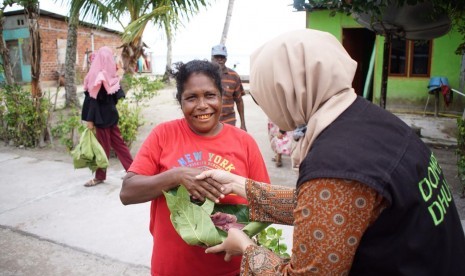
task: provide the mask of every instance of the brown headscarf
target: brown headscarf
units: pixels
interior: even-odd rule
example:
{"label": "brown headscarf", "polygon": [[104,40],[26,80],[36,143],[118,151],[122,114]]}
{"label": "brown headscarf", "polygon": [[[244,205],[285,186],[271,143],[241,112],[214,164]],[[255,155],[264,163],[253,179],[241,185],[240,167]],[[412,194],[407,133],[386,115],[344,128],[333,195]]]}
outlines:
{"label": "brown headscarf", "polygon": [[337,39],[329,33],[314,30],[306,29],[286,33],[268,42],[254,52],[251,56],[250,85],[250,92],[255,100],[272,121],[281,129],[289,131],[301,126],[307,126],[306,135],[299,140],[293,155],[297,157],[298,165],[306,155],[316,137],[356,100],[356,95],[352,87],[352,81],[358,64],[349,55]]}

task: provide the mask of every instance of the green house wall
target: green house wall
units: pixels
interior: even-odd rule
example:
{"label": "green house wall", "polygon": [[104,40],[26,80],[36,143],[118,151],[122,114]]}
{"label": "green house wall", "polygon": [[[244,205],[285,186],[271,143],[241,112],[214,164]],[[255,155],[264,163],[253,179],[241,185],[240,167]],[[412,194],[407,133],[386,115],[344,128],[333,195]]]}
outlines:
{"label": "green house wall", "polygon": [[[436,76],[443,76],[448,78],[451,87],[459,90],[460,80],[461,61],[462,57],[455,54],[456,47],[463,41],[460,35],[456,30],[452,30],[447,34],[433,40],[432,50],[431,69],[430,77],[404,77],[388,76],[387,99],[387,108],[413,109],[423,111],[428,95],[428,90],[427,88],[430,78]],[[325,31],[332,34],[342,42],[342,30],[345,28],[364,28],[350,16],[338,13],[334,16],[330,16],[330,10],[315,10],[317,11],[307,12],[307,28]],[[373,98],[373,103],[379,103],[382,73],[384,42],[384,37],[378,35],[375,42],[376,51],[374,73]],[[440,112],[463,112],[465,104],[465,98],[459,95],[454,93],[452,104],[446,107],[440,98]],[[433,109],[433,97],[431,97],[427,110]]]}

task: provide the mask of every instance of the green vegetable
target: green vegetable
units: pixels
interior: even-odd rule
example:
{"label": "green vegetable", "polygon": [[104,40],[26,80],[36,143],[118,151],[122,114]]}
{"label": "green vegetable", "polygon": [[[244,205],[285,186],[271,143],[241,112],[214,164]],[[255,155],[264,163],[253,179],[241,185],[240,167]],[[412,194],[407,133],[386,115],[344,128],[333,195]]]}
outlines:
{"label": "green vegetable", "polygon": [[76,147],[71,153],[72,154],[74,167],[75,169],[82,168],[89,168],[94,173],[98,167],[103,169],[107,168],[109,164],[108,159],[104,150],[100,144],[92,131],[86,128],[82,134],[79,143]]}
{"label": "green vegetable", "polygon": [[270,223],[250,222],[249,217],[249,211],[247,206],[239,204],[233,205],[214,204],[211,200],[207,199],[200,206],[192,201],[185,187],[181,185],[179,188],[164,192],[168,207],[171,213],[170,219],[177,232],[185,242],[191,245],[211,246],[219,244],[226,238],[227,233],[215,227],[210,218],[211,213],[221,212],[236,215],[238,223],[247,224],[242,230],[250,237],[254,236],[267,227]]}

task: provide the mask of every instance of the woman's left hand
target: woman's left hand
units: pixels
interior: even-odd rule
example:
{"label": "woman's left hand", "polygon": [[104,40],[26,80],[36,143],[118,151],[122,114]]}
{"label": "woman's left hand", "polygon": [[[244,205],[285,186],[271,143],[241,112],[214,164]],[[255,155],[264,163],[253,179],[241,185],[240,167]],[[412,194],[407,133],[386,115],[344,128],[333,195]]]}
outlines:
{"label": "woman's left hand", "polygon": [[225,256],[224,261],[230,261],[232,256],[241,255],[245,252],[246,248],[250,245],[253,245],[254,243],[244,232],[238,229],[232,228],[228,231],[228,236],[223,243],[206,249],[205,253],[216,253],[225,252]]}

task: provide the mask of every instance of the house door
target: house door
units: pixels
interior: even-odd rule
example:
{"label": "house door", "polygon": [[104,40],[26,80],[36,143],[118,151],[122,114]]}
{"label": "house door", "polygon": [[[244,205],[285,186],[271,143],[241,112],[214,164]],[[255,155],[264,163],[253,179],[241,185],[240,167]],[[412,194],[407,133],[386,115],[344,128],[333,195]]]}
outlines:
{"label": "house door", "polygon": [[10,41],[6,41],[6,45],[9,51],[9,55],[12,68],[13,77],[15,82],[21,82],[23,81],[22,77],[21,64],[21,58],[18,40],[8,40]]}
{"label": "house door", "polygon": [[[376,36],[374,32],[364,28],[344,28],[343,33],[342,44],[352,58],[358,63],[356,73],[352,84],[355,91],[358,95],[363,96],[363,93],[369,67],[370,59],[373,49]],[[368,95],[368,99],[372,101],[372,84],[369,88],[370,93]],[[371,83],[374,82],[370,79]]]}

